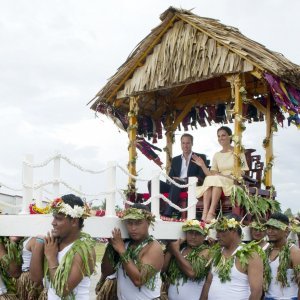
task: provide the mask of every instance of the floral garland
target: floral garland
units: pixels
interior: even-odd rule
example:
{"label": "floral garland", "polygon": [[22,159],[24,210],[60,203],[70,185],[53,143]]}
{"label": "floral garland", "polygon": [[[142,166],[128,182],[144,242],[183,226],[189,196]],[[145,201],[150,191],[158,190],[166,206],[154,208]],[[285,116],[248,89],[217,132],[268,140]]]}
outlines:
{"label": "floral garland", "polygon": [[242,227],[241,226],[240,222],[236,220],[233,218],[229,219],[225,217],[222,217],[217,220],[212,220],[210,227],[211,227],[218,231],[225,231],[240,228],[238,227]]}
{"label": "floral garland", "polygon": [[97,261],[93,261],[93,265],[91,269],[90,265],[90,261],[92,258],[92,253],[96,243],[94,239],[88,234],[82,232],[79,239],[74,242],[70,250],[65,254],[56,271],[53,280],[50,280],[50,276],[47,261],[45,261],[45,270],[44,268],[45,276],[51,281],[51,285],[55,290],[57,295],[63,300],[75,299],[75,295],[72,291],[69,296],[63,297],[65,287],[66,287],[69,275],[71,270],[73,259],[76,254],[79,254],[82,260],[83,264],[83,269],[81,270],[86,276],[90,277],[92,274],[92,269],[94,269]]}
{"label": "floral garland", "polygon": [[290,227],[286,224],[276,219],[270,218],[266,223],[265,225],[268,226],[274,227],[276,228],[284,231]]}
{"label": "floral garland", "polygon": [[31,203],[29,206],[30,215],[31,214],[49,214],[51,209],[50,206],[51,205],[48,205],[43,208],[37,206],[36,203]]}
{"label": "floral garland", "polygon": [[[204,257],[199,255],[204,249],[209,249],[207,245],[203,244],[199,246],[191,249],[191,250],[185,257],[192,267],[192,268],[195,273],[195,279],[192,280],[199,282],[205,279],[209,271],[210,265],[209,267],[208,260]],[[187,282],[190,278],[185,274],[183,273],[174,257],[172,257],[170,263],[169,267],[166,273],[166,280],[170,283],[177,286],[179,285],[179,280],[182,279],[183,284]]]}
{"label": "floral garland", "polygon": [[266,231],[267,228],[266,228],[265,224],[259,223],[261,222],[253,221],[249,224],[249,227],[254,229],[258,231]]}
{"label": "floral garland", "polygon": [[74,207],[72,207],[68,204],[64,202],[62,198],[58,198],[54,200],[53,200],[51,204],[50,205],[50,211],[57,214],[60,213],[64,214],[72,218],[82,218],[84,219],[90,216],[90,210],[88,206],[86,205],[82,206],[74,205]]}
{"label": "floral garland", "polygon": [[[289,285],[287,277],[287,270],[289,267],[291,263],[290,252],[290,248],[292,244],[289,241],[287,244],[282,247],[278,255],[279,259],[279,265],[277,270],[276,281],[280,283],[282,288],[283,287],[289,287]],[[266,256],[269,258],[271,253],[274,248],[274,247],[273,243],[267,248],[266,252]]]}
{"label": "floral garland", "polygon": [[155,221],[155,216],[149,211],[142,209],[141,209],[130,207],[122,212],[122,216],[121,219],[124,220],[131,219],[136,220],[140,220],[144,219],[148,221],[151,225],[153,225]]}
{"label": "floral garland", "polygon": [[264,168],[262,181],[265,186],[266,186],[266,174],[273,168],[274,164],[274,156],[271,156],[270,160],[267,164],[265,168]]}
{"label": "floral garland", "polygon": [[[136,190],[135,179],[131,178],[128,184],[128,186],[127,191],[123,191],[126,196],[130,196],[136,194]],[[138,101],[134,101],[130,111],[129,110],[128,115],[129,119],[134,119],[136,120],[138,113],[139,108],[137,102]],[[135,155],[129,160],[127,166],[128,170],[133,169],[135,169],[137,158],[137,154],[135,150]],[[134,124],[130,124],[127,129],[127,131],[128,135],[129,135],[131,131],[136,131],[138,128],[138,124],[137,122]],[[129,152],[132,147],[136,148],[136,140],[132,141],[133,140],[130,140],[128,146],[128,150]],[[137,174],[133,174],[131,175],[135,175]]]}
{"label": "floral garland", "polygon": [[290,226],[291,232],[298,234],[300,234],[300,222],[299,220],[295,218],[291,218],[290,221]]}
{"label": "floral garland", "polygon": [[196,231],[203,235],[207,235],[208,231],[208,227],[207,227],[205,222],[196,220],[188,220],[182,225],[182,229],[184,232],[192,230]]}

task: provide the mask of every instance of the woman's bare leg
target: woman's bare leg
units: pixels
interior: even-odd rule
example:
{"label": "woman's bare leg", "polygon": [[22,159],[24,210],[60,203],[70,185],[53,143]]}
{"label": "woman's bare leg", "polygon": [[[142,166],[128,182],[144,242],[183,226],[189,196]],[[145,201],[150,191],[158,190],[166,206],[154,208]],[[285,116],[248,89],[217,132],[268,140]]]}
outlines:
{"label": "woman's bare leg", "polygon": [[216,209],[222,193],[222,188],[220,187],[212,187],[211,198],[211,202],[208,213],[207,214],[207,222],[210,222],[214,217],[215,219],[216,213]]}
{"label": "woman's bare leg", "polygon": [[204,192],[203,197],[203,207],[202,220],[206,221],[207,216],[211,201],[212,197],[212,189],[211,187],[209,188]]}

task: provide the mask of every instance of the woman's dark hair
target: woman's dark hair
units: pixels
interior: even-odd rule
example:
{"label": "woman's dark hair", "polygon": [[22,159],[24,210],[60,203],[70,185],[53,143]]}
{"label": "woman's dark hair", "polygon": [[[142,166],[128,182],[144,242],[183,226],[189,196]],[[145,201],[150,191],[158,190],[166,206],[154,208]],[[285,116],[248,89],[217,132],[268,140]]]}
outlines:
{"label": "woman's dark hair", "polygon": [[[82,199],[80,197],[76,196],[73,194],[68,194],[63,196],[60,198],[64,201],[63,202],[69,205],[70,205],[73,209],[75,205],[82,207],[84,207],[84,203]],[[79,228],[82,229],[84,225],[83,222],[84,221],[83,218],[79,218]]]}
{"label": "woman's dark hair", "polygon": [[270,218],[277,220],[287,225],[289,225],[289,218],[285,215],[279,212],[278,212],[276,213],[275,213],[271,215],[270,214]]}
{"label": "woman's dark hair", "polygon": [[[218,133],[218,132],[222,130],[226,132],[228,135],[228,136],[232,137],[232,131],[229,127],[225,126],[221,126],[217,131],[217,135]],[[232,142],[232,138],[230,138],[230,144]]]}

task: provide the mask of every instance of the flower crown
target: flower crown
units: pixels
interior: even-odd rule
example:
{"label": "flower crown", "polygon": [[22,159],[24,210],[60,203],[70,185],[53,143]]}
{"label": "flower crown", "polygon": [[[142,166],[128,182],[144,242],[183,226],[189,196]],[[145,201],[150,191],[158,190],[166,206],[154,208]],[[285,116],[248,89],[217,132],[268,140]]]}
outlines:
{"label": "flower crown", "polygon": [[266,223],[265,225],[268,226],[276,228],[284,231],[289,228],[289,225],[286,224],[276,219],[270,218]]}
{"label": "flower crown", "polygon": [[254,221],[250,223],[249,227],[254,229],[258,231],[265,231],[267,229],[265,225],[265,224],[257,222],[258,221]]}
{"label": "flower crown", "polygon": [[58,198],[54,200],[53,200],[50,206],[50,209],[52,213],[61,213],[66,215],[72,218],[82,218],[84,219],[90,216],[90,211],[89,207],[85,204],[82,206],[74,205],[74,207],[71,207],[69,204],[65,203],[64,202],[62,198]]}
{"label": "flower crown", "polygon": [[218,231],[225,231],[233,229],[237,229],[237,228],[241,227],[241,223],[233,218],[231,218],[229,219],[225,217],[222,217],[217,220],[213,220],[210,225]]}
{"label": "flower crown", "polygon": [[297,234],[299,234],[300,232],[300,221],[296,218],[291,218],[290,221],[290,227],[291,231]]}
{"label": "flower crown", "polygon": [[134,208],[131,207],[123,211],[122,216],[122,220],[132,219],[135,220],[140,220],[144,219],[148,221],[152,226],[155,221],[155,216],[150,212],[146,210],[142,209]]}
{"label": "flower crown", "polygon": [[182,225],[182,229],[184,232],[193,230],[198,232],[202,234],[203,235],[207,235],[208,231],[208,227],[207,227],[205,222],[196,220],[188,220]]}

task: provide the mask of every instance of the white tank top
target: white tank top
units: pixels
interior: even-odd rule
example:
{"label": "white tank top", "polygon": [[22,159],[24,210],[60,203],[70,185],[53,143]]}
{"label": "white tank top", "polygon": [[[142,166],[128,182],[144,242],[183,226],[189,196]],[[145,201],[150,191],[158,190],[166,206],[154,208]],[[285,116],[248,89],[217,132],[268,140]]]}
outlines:
{"label": "white tank top", "polygon": [[[121,265],[118,269],[117,272],[117,292],[118,300],[147,300],[154,299],[160,297],[161,282],[160,273],[160,272],[156,273],[155,277],[155,281],[154,284],[155,288],[153,291],[144,285],[139,288],[135,286]],[[127,249],[128,246],[128,242],[125,245]]]}
{"label": "white tank top", "polygon": [[[250,295],[250,287],[248,279],[248,275],[241,272],[236,268],[236,262],[234,258],[234,263],[230,275],[231,281],[227,281],[224,283],[221,282],[215,269],[215,267],[212,267],[212,275],[213,277],[208,296],[208,300],[248,300]],[[239,246],[232,255],[233,255],[242,247]]]}
{"label": "white tank top", "polygon": [[203,280],[199,282],[188,279],[186,283],[183,284],[183,280],[181,277],[178,282],[178,286],[176,285],[170,284],[168,291],[168,299],[171,300],[199,300],[205,280]]}
{"label": "white tank top", "polygon": [[22,264],[22,272],[25,272],[29,271],[31,258],[32,256],[32,252],[27,249],[27,247],[26,247],[31,238],[32,237],[28,237],[23,243],[22,256],[23,263]]}
{"label": "white tank top", "polygon": [[[73,291],[73,292],[75,296],[75,300],[89,300],[89,298],[90,278],[86,276],[85,276],[76,287]],[[62,299],[58,296],[57,296],[55,291],[52,287],[50,281],[50,285],[48,291],[48,300],[59,300]],[[72,242],[71,244],[67,246],[62,250],[58,253],[58,262],[60,263],[65,254],[70,250],[73,244]]]}
{"label": "white tank top", "polygon": [[[288,282],[290,286],[288,287],[281,287],[280,283],[276,280],[277,273],[279,265],[279,257],[278,257],[273,261],[269,261],[269,265],[270,265],[272,277],[271,283],[267,292],[266,293],[266,297],[268,297],[278,299],[286,299],[297,298],[298,294],[298,286],[295,281],[292,280],[294,275],[294,273],[293,269],[287,269],[287,282]],[[294,246],[293,244],[291,247]]]}
{"label": "white tank top", "polygon": [[6,294],[7,292],[6,286],[5,285],[3,281],[1,275],[0,277],[0,296]]}
{"label": "white tank top", "polygon": [[[183,278],[180,278],[177,283],[178,284],[170,284],[168,291],[168,299],[171,300],[186,300],[188,294],[188,300],[199,300],[203,287],[205,280],[204,278],[201,282],[197,281],[196,281],[189,279],[188,278],[187,282],[183,283]],[[181,254],[183,252],[185,248],[181,250]]]}

